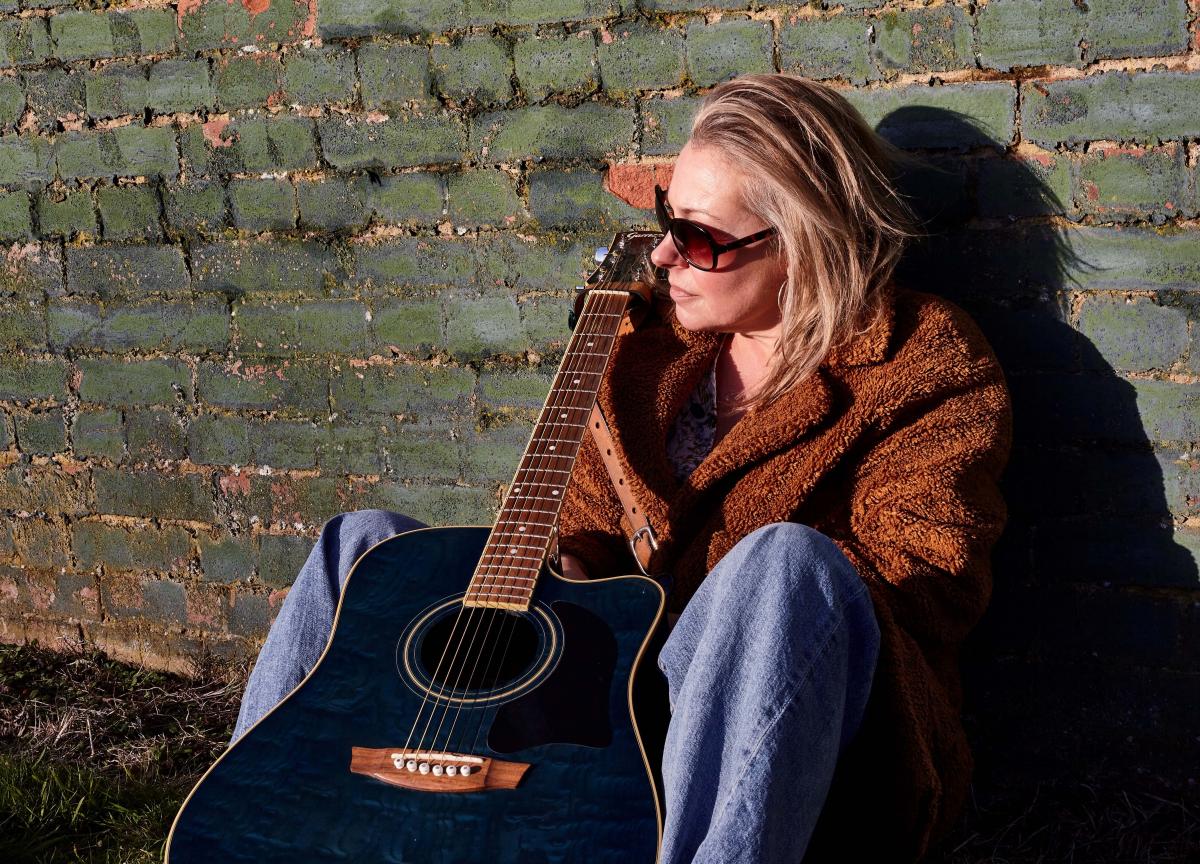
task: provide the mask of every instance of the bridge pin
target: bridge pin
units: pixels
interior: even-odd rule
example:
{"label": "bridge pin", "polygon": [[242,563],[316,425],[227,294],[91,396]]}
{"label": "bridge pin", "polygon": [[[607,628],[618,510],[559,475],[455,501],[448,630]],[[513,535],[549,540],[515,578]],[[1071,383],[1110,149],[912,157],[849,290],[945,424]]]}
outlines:
{"label": "bridge pin", "polygon": [[458,767],[455,765],[450,765],[446,767],[446,774],[450,776],[455,776],[458,771]]}
{"label": "bridge pin", "polygon": [[417,768],[417,764],[415,760],[409,759],[405,765],[406,769],[410,772],[414,772]]}
{"label": "bridge pin", "polygon": [[441,776],[443,773],[443,766],[439,764],[435,764],[432,768],[432,773],[437,776]]}
{"label": "bridge pin", "polygon": [[429,773],[430,769],[429,763],[425,762],[421,762],[418,767],[419,773],[425,774]]}

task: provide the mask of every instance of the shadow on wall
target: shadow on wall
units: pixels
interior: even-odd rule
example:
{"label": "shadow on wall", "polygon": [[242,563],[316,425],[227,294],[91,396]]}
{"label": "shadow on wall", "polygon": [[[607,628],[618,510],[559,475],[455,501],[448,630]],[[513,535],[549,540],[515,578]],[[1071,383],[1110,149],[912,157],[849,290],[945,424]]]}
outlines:
{"label": "shadow on wall", "polygon": [[[1195,781],[1200,745],[1195,729],[1200,649],[1186,631],[1200,599],[1195,553],[1200,544],[1172,524],[1175,517],[1200,513],[1200,478],[1185,458],[1200,412],[1188,402],[1188,386],[1121,375],[1167,367],[1183,353],[1188,319],[1197,320],[1200,302],[1193,286],[1146,278],[1168,241],[1147,228],[1087,227],[1066,231],[1049,216],[1076,218],[1060,164],[1014,159],[960,114],[920,106],[890,113],[876,131],[901,148],[950,145],[905,167],[898,183],[925,221],[928,237],[913,245],[897,272],[898,283],[944,296],[967,310],[987,335],[1006,373],[1014,405],[1014,444],[1003,487],[1009,507],[1009,523],[995,550],[993,602],[963,656],[967,724],[976,752],[976,795],[1050,779],[1069,782],[1133,781],[1182,788]],[[1082,330],[1094,334],[1122,369],[1119,373],[1076,325],[1082,314]],[[1154,298],[1136,297],[1133,311],[1122,292],[1154,290]],[[1145,262],[1130,259],[1134,248],[1150,254]]]}

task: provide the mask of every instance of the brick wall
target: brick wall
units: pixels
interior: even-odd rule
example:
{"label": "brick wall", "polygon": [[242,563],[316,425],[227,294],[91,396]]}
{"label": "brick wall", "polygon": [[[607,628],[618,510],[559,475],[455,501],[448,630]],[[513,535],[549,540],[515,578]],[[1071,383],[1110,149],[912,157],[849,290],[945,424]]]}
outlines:
{"label": "brick wall", "polygon": [[121,656],[172,668],[201,647],[236,653],[254,649],[325,518],[346,509],[390,507],[435,523],[488,523],[514,467],[564,341],[566,303],[593,250],[621,226],[648,224],[646,182],[669,165],[704,90],[738,72],[788,70],[830,81],[887,137],[927,159],[903,181],[933,228],[902,266],[902,282],[951,297],[974,313],[1000,354],[1013,389],[1018,437],[1006,482],[1012,522],[997,551],[996,600],[969,653],[971,712],[980,737],[1036,761],[1084,759],[1084,746],[1140,762],[1159,745],[1199,748],[1191,724],[1200,650],[1200,377],[1200,192],[1200,3],[1181,0],[992,0],[987,4],[847,1],[841,6],[675,0],[239,0],[113,3],[0,0],[0,348],[0,639],[84,637]]}

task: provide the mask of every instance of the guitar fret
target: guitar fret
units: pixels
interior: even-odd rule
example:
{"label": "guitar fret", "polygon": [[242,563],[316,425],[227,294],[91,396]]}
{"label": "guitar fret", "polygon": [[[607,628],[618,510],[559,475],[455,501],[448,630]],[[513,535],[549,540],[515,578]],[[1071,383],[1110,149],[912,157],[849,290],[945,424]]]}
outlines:
{"label": "guitar fret", "polygon": [[518,472],[525,471],[541,471],[564,474],[571,474],[570,470],[528,466],[523,466],[518,468]]}
{"label": "guitar fret", "polygon": [[522,513],[542,513],[554,515],[557,515],[559,511],[557,510],[544,510],[536,508],[522,508]]}
{"label": "guitar fret", "polygon": [[[510,559],[519,559],[540,562],[543,560],[541,556],[525,556],[501,551],[495,552],[488,552],[486,550],[480,558],[497,557],[507,560]],[[505,566],[492,563],[484,566]]]}
{"label": "guitar fret", "polygon": [[[493,581],[488,583],[488,580],[494,580],[500,578],[523,581],[536,581],[535,577],[525,577],[519,576],[505,577],[489,576],[482,577],[479,584],[486,584],[492,587],[494,587],[499,584]],[[520,587],[518,586],[501,586],[498,587]]]}

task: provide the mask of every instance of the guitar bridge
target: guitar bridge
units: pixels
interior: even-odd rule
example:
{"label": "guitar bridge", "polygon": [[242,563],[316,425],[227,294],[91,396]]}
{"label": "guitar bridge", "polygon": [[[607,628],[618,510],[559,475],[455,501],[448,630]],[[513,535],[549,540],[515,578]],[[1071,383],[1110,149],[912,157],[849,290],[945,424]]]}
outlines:
{"label": "guitar bridge", "polygon": [[389,784],[412,790],[432,792],[468,792],[516,788],[529,767],[529,763],[512,762],[465,754],[404,749],[385,749],[353,747],[350,768],[352,773],[365,775]]}

